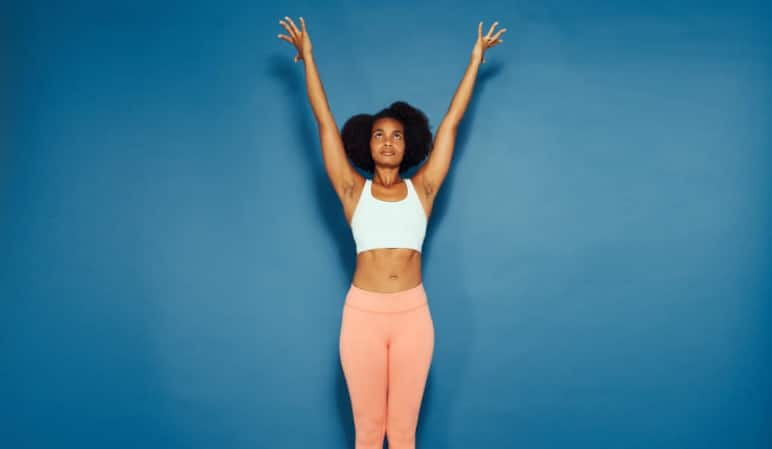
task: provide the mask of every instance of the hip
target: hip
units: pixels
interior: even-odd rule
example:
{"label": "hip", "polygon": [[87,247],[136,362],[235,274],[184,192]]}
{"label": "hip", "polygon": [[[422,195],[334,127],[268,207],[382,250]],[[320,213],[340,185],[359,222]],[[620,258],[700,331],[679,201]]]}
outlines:
{"label": "hip", "polygon": [[345,299],[345,306],[349,306],[357,309],[371,312],[386,313],[393,313],[411,310],[428,305],[428,297],[423,282],[419,282],[418,284],[412,287],[393,292],[381,292],[369,290],[359,287],[353,283],[350,286]]}

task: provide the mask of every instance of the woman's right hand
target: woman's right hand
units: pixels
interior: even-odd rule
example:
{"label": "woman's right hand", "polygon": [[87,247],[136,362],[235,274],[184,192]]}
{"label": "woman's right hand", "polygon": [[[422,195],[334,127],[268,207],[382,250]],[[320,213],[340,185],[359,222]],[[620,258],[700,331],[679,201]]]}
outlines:
{"label": "woman's right hand", "polygon": [[284,20],[280,20],[279,23],[289,32],[289,36],[281,34],[277,37],[293,44],[299,53],[294,57],[294,61],[296,64],[299,60],[303,60],[305,55],[310,54],[312,46],[305,24],[304,19],[300,16],[301,30],[298,30],[291,18],[285,16]]}

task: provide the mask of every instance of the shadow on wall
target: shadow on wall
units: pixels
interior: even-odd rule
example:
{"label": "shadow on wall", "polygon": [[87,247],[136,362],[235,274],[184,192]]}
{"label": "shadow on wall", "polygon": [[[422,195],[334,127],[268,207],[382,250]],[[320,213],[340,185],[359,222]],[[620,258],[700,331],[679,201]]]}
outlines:
{"label": "shadow on wall", "polygon": [[[476,336],[476,322],[473,315],[474,287],[467,288],[464,278],[462,247],[454,245],[443,245],[439,255],[443,261],[443,270],[454,285],[445,292],[454,291],[454,297],[446,295],[435,300],[429,287],[427,288],[433,320],[435,324],[435,346],[432,364],[424,395],[416,438],[418,442],[424,441],[424,431],[432,436],[431,445],[438,447],[450,447],[451,421],[455,402],[454,397],[463,390],[463,381],[466,371],[468,356]],[[478,115],[479,107],[487,81],[499,74],[503,68],[502,64],[486,63],[479,70],[474,93],[458,129],[451,168],[434,204],[423,250],[424,267],[431,263],[434,238],[436,232],[446,215],[452,193],[456,186],[456,177],[466,152],[466,146]],[[444,407],[433,407],[433,380],[439,362],[454,369],[442,369],[441,373],[443,389],[439,396],[443,402]],[[445,284],[444,279],[436,283],[429,279],[428,284]],[[447,313],[447,305],[452,303],[453,313]],[[427,429],[420,423],[431,423],[431,429]],[[478,158],[482,152],[473,151]],[[444,329],[450,329],[454,333],[447,333]]]}
{"label": "shadow on wall", "polygon": [[331,185],[323,164],[316,121],[308,104],[304,74],[296,70],[297,65],[288,61],[283,57],[273,56],[269,62],[269,73],[278,80],[277,84],[284,88],[285,95],[295,107],[296,113],[288,119],[300,141],[300,145],[308,164],[299,164],[299,168],[311,182],[312,190],[309,194],[315,196],[317,211],[321,223],[336,244],[338,255],[342,286],[348,283],[355,268],[355,246],[338,197]]}

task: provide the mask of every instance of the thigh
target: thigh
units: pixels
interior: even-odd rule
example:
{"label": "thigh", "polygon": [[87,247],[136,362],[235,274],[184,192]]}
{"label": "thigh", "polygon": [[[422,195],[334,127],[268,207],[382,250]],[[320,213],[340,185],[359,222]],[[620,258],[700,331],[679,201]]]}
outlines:
{"label": "thigh", "polygon": [[392,337],[389,352],[389,372],[388,411],[387,423],[396,432],[408,434],[415,431],[425,386],[433,354],[434,344],[434,328],[428,304],[416,309],[394,315],[391,327]]}
{"label": "thigh", "polygon": [[340,358],[351,401],[355,424],[358,433],[363,431],[368,433],[382,431],[385,423],[388,361],[387,354],[387,338],[384,315],[372,312],[360,310],[349,306],[344,306],[343,311],[339,344]]}

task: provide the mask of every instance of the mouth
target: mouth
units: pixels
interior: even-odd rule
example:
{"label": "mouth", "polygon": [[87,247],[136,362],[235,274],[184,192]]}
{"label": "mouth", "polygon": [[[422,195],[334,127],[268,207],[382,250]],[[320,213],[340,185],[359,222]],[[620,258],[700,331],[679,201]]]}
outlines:
{"label": "mouth", "polygon": [[381,152],[382,155],[387,156],[393,156],[395,155],[395,151],[391,150],[385,150]]}

